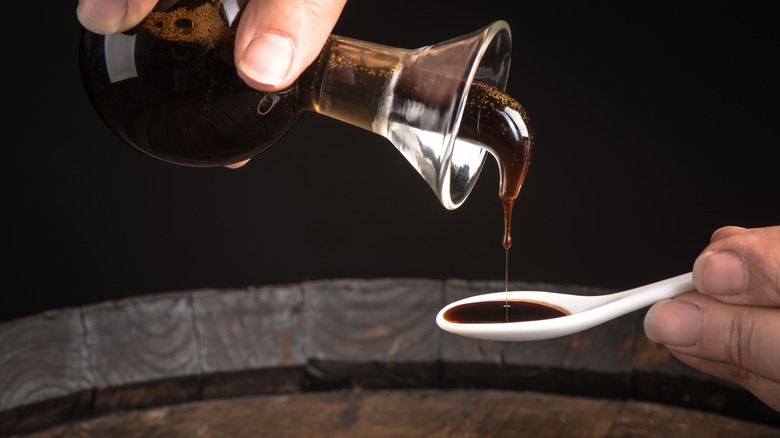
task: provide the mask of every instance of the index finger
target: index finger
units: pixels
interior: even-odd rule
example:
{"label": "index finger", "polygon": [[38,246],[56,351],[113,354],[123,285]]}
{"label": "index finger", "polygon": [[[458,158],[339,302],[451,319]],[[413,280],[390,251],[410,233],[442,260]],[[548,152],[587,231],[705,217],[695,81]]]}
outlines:
{"label": "index finger", "polygon": [[726,229],[713,235],[713,241],[696,260],[693,270],[693,281],[699,291],[725,303],[776,307],[780,307],[780,226],[744,230]]}

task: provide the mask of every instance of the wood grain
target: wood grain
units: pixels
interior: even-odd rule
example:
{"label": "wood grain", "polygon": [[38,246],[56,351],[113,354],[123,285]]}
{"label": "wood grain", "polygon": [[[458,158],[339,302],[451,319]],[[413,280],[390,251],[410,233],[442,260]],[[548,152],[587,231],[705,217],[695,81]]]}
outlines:
{"label": "wood grain", "polygon": [[0,325],[0,410],[67,395],[92,388],[93,384],[89,363],[89,355],[85,340],[85,335],[79,310],[69,310],[58,312],[53,312]]}
{"label": "wood grain", "polygon": [[207,291],[193,295],[196,330],[204,377],[202,390],[204,398],[298,390],[304,378],[304,369],[306,364],[305,341],[303,326],[303,290],[298,286],[281,286],[239,290]]}
{"label": "wood grain", "polygon": [[434,321],[442,302],[442,282],[430,280],[347,280],[343,281],[311,282],[304,284],[306,333],[312,385],[317,388],[348,387],[356,386],[369,388],[388,387],[424,387],[434,385],[438,380],[438,368],[436,364],[439,354],[440,333]]}
{"label": "wood grain", "polygon": [[68,309],[0,324],[0,434],[13,429],[23,430],[58,421],[70,415],[88,411],[94,383],[80,310]]}
{"label": "wood grain", "polygon": [[80,437],[148,438],[210,436],[241,438],[284,437],[358,437],[387,438],[530,437],[538,438],[557,437],[592,438],[643,437],[688,438],[695,437],[778,437],[778,429],[707,413],[649,403],[512,391],[480,390],[467,391],[407,390],[403,391],[347,391],[304,393],[205,401],[127,412],[64,425],[30,435],[29,438]]}
{"label": "wood grain", "polygon": [[197,377],[201,372],[189,294],[168,294],[161,296],[143,297],[91,306],[84,309],[83,315],[87,342],[90,349],[96,388],[94,409],[97,413],[161,403],[181,402],[194,399],[198,395]]}

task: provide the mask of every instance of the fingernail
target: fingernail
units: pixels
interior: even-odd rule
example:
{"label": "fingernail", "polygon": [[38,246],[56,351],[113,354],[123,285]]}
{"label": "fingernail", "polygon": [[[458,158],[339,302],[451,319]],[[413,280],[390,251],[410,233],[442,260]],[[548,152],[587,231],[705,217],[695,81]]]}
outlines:
{"label": "fingernail", "polygon": [[249,160],[248,158],[247,160],[243,160],[243,161],[231,164],[225,165],[226,168],[233,169],[237,169],[243,166],[250,161]]}
{"label": "fingernail", "polygon": [[662,300],[651,307],[644,320],[644,329],[647,336],[652,341],[669,346],[682,347],[691,347],[697,344],[699,337],[699,322],[701,310],[697,305],[675,300]]}
{"label": "fingernail", "polygon": [[125,16],[127,6],[125,0],[120,1],[84,1],[80,2],[77,8],[77,17],[84,27],[96,33],[105,34],[109,34],[117,32]]}
{"label": "fingernail", "polygon": [[282,84],[292,63],[294,51],[292,41],[288,38],[276,33],[267,33],[256,36],[247,47],[237,67],[246,75],[257,82],[273,86],[278,86]]}
{"label": "fingernail", "polygon": [[696,259],[693,269],[694,281],[699,291],[706,294],[717,295],[736,295],[743,291],[746,280],[746,271],[744,262],[741,257],[732,252],[724,251],[712,251],[703,253]]}

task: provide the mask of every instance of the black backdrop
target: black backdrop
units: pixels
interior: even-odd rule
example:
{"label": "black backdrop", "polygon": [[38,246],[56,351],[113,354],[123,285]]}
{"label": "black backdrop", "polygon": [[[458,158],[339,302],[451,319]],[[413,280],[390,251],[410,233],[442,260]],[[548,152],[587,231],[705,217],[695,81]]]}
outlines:
{"label": "black backdrop", "polygon": [[[460,209],[447,212],[388,140],[342,123],[309,113],[281,141],[240,170],[183,168],[159,162],[126,147],[102,125],[88,103],[78,78],[76,2],[59,1],[33,6],[28,2],[11,2],[3,31],[3,191],[4,255],[0,321],[50,309],[128,296],[207,287],[227,288],[343,277],[410,277],[503,279],[504,264],[497,167],[489,160],[473,193]],[[402,0],[391,3],[351,0],[335,30],[339,34],[399,47],[416,48],[467,33],[502,18],[513,28],[513,58],[508,91],[531,113],[537,137],[534,160],[515,209],[515,244],[511,253],[510,279],[621,288],[638,285],[686,272],[716,227],[729,224],[756,226],[780,224],[780,191],[777,95],[777,36],[767,10],[745,7],[733,10],[664,4],[565,6],[551,2]]]}

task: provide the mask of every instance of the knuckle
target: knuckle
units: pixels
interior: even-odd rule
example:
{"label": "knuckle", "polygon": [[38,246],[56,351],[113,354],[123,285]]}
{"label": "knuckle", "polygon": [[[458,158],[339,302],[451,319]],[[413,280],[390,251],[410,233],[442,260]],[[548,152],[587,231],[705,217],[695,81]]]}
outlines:
{"label": "knuckle", "polygon": [[326,0],[303,0],[302,4],[306,11],[313,16],[318,19],[322,19],[327,18],[330,10],[330,3]]}
{"label": "knuckle", "polygon": [[[780,227],[771,227],[745,231],[724,238],[710,245],[710,249],[721,251],[730,251],[736,254],[745,261],[747,278],[744,304],[750,304],[775,307],[780,307]],[[729,233],[721,231],[719,235]]]}
{"label": "knuckle", "polygon": [[759,340],[758,332],[755,324],[752,318],[744,312],[739,312],[731,319],[730,328],[725,339],[727,344],[725,349],[728,353],[727,361],[745,369],[750,369],[754,351],[760,351],[760,346],[756,345]]}

